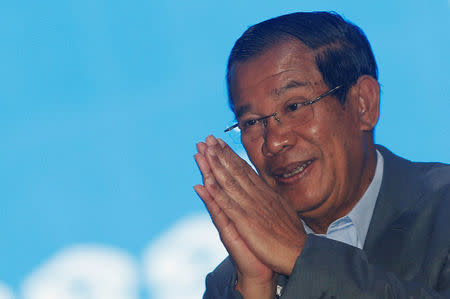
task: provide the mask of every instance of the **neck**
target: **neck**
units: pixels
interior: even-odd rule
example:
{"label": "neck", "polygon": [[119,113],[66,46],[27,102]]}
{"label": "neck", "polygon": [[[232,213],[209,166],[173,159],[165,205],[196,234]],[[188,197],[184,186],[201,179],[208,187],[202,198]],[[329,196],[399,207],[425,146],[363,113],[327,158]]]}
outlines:
{"label": "neck", "polygon": [[339,206],[335,206],[330,209],[319,217],[308,217],[302,214],[302,218],[309,227],[316,233],[325,234],[327,231],[331,223],[340,218],[348,214],[362,197],[372,181],[374,176],[377,162],[377,157],[375,147],[372,141],[366,148],[361,165],[360,170],[351,181],[353,186],[357,186],[357,188],[350,188],[350,192],[340,195],[348,200],[335,201],[339,203]]}

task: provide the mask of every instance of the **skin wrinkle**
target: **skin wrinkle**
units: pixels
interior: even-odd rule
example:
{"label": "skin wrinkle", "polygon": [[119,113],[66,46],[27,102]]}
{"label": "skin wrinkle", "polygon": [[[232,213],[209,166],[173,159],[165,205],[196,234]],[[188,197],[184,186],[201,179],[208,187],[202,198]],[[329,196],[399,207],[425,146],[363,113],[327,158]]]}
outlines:
{"label": "skin wrinkle", "polygon": [[281,96],[287,91],[292,88],[307,86],[311,85],[311,83],[309,82],[305,82],[293,80],[289,80],[285,85],[280,88],[274,88],[271,93],[275,96],[279,97]]}
{"label": "skin wrinkle", "polygon": [[[318,102],[311,106],[314,113],[313,118],[300,126],[294,126],[268,118],[264,133],[258,137],[242,134],[242,142],[259,175],[220,140],[210,136],[198,146],[200,154],[196,159],[207,184],[195,187],[207,207],[224,243],[236,266],[238,274],[236,288],[247,298],[273,298],[273,293],[276,273],[290,275],[297,259],[306,242],[306,234],[300,216],[316,233],[324,233],[329,224],[349,211],[367,188],[375,169],[376,158],[371,131],[377,121],[379,88],[376,79],[362,77],[348,90],[345,110],[336,95],[328,94],[326,100]],[[317,67],[314,53],[299,41],[288,41],[276,45],[251,60],[236,63],[230,67],[229,80],[229,94],[238,95],[234,99],[237,111],[252,116],[266,116],[278,111],[292,99],[312,99],[330,89],[324,81]],[[302,172],[288,177],[282,177],[306,162],[310,162]],[[361,112],[364,107],[372,108],[365,114]],[[309,82],[299,86],[298,82]]]}
{"label": "skin wrinkle", "polygon": [[[311,98],[327,88],[320,74],[317,69],[312,51],[295,49],[296,46],[290,45],[282,49],[283,55],[277,62],[275,69],[276,71],[271,74],[264,71],[266,66],[269,67],[269,60],[276,55],[280,56],[279,49],[283,47],[275,47],[279,52],[273,55],[276,51],[266,52],[250,61],[242,63],[238,63],[232,67],[231,79],[233,94],[241,96],[234,103],[237,109],[242,105],[246,105],[249,109],[248,113],[256,108],[254,103],[258,103],[258,110],[257,114],[266,115],[272,113],[277,109],[264,109],[263,102],[264,96],[249,97],[247,94],[251,94],[255,90],[263,90],[268,88],[272,91],[277,89],[266,85],[271,84],[269,79],[273,79],[274,75],[283,74],[292,76],[289,81],[307,81],[296,77],[294,73],[298,73],[303,78],[308,78],[311,88]],[[357,200],[357,196],[349,191],[349,184],[362,185],[366,185],[367,179],[351,175],[348,179],[352,182],[350,183],[342,182],[335,186],[321,196],[322,200],[316,200],[313,205],[312,201],[309,207],[305,206],[298,211],[306,219],[322,218],[331,219],[344,214],[352,208]],[[283,190],[289,193],[295,192],[298,188],[297,186],[279,188],[273,177],[271,177],[271,170],[276,165],[281,165],[285,164],[289,156],[295,155],[286,153],[282,158],[280,154],[271,158],[266,158],[264,163],[255,162],[255,155],[252,149],[260,146],[255,144],[256,143],[243,140],[244,146],[249,154],[250,159],[259,170],[264,169],[260,173],[269,185],[273,186],[283,194]],[[330,99],[325,103],[318,103],[314,105],[315,114],[327,115],[328,122],[337,124],[337,127],[353,127],[357,126],[357,120],[349,115],[348,111],[344,110],[339,101]],[[306,145],[311,140],[320,140],[321,131],[316,123],[324,120],[315,120],[315,122],[309,126],[305,127],[304,131],[310,131],[308,135],[301,134],[292,135],[290,138]],[[352,146],[355,146],[355,142],[350,138],[340,138],[344,129],[339,130],[335,129],[330,131],[333,140],[343,139],[331,146],[337,149],[340,147],[339,142],[343,142],[342,149],[343,153],[350,152],[348,142],[352,141]],[[259,81],[252,75],[251,71],[256,69],[249,68],[250,65],[256,65],[255,60],[260,63],[258,70],[259,73],[268,74],[270,75]],[[282,126],[276,127],[269,122],[266,139],[270,138],[271,130],[275,128],[280,131],[276,134],[289,134],[285,136],[293,134]],[[314,152],[310,153],[308,147],[304,147],[303,154],[296,155],[295,161],[306,161]],[[322,206],[329,206],[322,212],[322,216],[312,215],[311,211],[319,210]],[[337,165],[342,164],[341,168],[344,167],[346,173],[350,174],[355,172],[353,168],[338,162]],[[321,231],[326,226],[327,220],[322,223],[310,223]],[[328,151],[327,161],[336,160],[335,151]],[[336,169],[328,168],[329,176],[337,177]],[[335,200],[338,198],[348,198],[352,199],[347,203]],[[361,164],[365,164],[367,160],[360,157]],[[307,193],[302,192],[308,197],[311,192],[306,189]],[[288,68],[291,72],[283,71],[283,67]],[[274,143],[274,147],[278,147],[282,143]],[[297,57],[295,57],[299,52],[303,53]],[[297,88],[292,88],[294,94]],[[330,182],[335,185],[333,178]],[[296,201],[291,198],[291,203]],[[291,42],[294,44],[300,44],[297,42]],[[321,88],[319,92],[314,90]],[[299,189],[297,194],[302,193]],[[273,97],[273,93],[268,92],[272,95],[271,100]],[[356,133],[358,129],[352,130]],[[246,65],[246,69],[241,67]],[[363,191],[368,186],[364,186]],[[345,125],[341,122],[345,121]]]}
{"label": "skin wrinkle", "polygon": [[[256,206],[254,210],[244,208],[243,211],[250,211],[249,217],[245,217],[250,221],[245,225],[239,224],[237,229],[248,230],[256,230],[261,226],[266,226],[269,230],[273,230],[282,233],[291,230],[290,235],[295,234],[299,225],[293,232],[289,225],[285,225],[286,222],[272,222],[273,218],[272,213],[275,207],[281,214],[275,219],[294,219],[283,207],[281,203],[283,199],[271,191],[265,184],[261,185],[263,190],[259,189],[259,193],[263,197],[269,198],[266,205],[264,201],[258,203],[263,204],[261,207]],[[207,156],[212,168],[216,168],[215,163],[220,161],[227,156],[227,152],[231,154],[231,149],[227,146],[226,149],[217,151],[216,154],[209,153]],[[224,175],[216,174],[219,185],[223,185],[222,180],[227,179],[228,172],[228,168],[223,168]],[[253,202],[253,198],[258,194],[254,194],[246,198]],[[256,173],[250,168],[248,169],[251,170],[250,175],[257,177]],[[236,190],[229,190],[232,197],[232,193],[236,193]],[[267,197],[267,193],[271,193],[273,197]],[[236,156],[237,160],[242,163],[242,160]],[[262,218],[252,217],[256,215],[262,216],[260,217]],[[262,222],[257,220],[263,218]],[[285,240],[291,240],[291,238],[286,238]],[[230,167],[231,171],[235,167]],[[274,202],[278,206],[273,206]],[[244,207],[247,204],[242,203]],[[213,145],[210,149],[214,149]],[[278,236],[274,237],[278,239]]]}
{"label": "skin wrinkle", "polygon": [[[314,50],[309,48],[304,52],[306,53],[310,52],[314,57],[315,60],[326,51],[331,49],[340,48],[342,47],[341,42],[335,42],[330,44],[322,46]],[[294,56],[295,57],[286,57],[286,60],[281,62],[280,65],[282,67],[287,66],[291,63],[299,63],[300,65],[304,62],[302,60]],[[298,71],[295,69],[291,69],[287,68],[287,69],[278,73],[274,74],[267,78],[273,77],[289,71]],[[235,105],[241,101],[240,97],[233,96],[232,98]],[[273,92],[274,95],[280,96],[282,92],[282,86],[281,90],[274,89]],[[243,63],[256,59],[264,54],[264,51],[262,54],[245,61]],[[236,115],[239,116],[243,114],[239,110],[235,108],[236,110]],[[296,40],[294,39],[287,39],[287,41],[293,41],[295,44]],[[320,83],[314,81],[313,85],[316,86]],[[309,85],[312,84],[309,82],[303,82]],[[230,72],[231,74],[233,71],[233,65]],[[329,86],[330,89],[334,87]]]}
{"label": "skin wrinkle", "polygon": [[[242,180],[246,180],[250,182],[255,187],[254,181],[249,178],[253,175],[248,175],[243,171],[246,167],[248,172],[248,170],[254,171],[241,159],[239,160],[242,167],[236,167],[233,164],[229,165],[225,159],[222,159],[222,155],[229,154],[229,148],[223,149],[216,149],[222,153],[221,155],[214,155],[214,159],[219,159],[221,163],[223,163],[226,169],[231,168]],[[254,196],[251,196],[245,188],[243,189],[239,183],[238,185],[236,178],[232,176],[228,173],[224,173],[222,176],[218,176],[225,182],[221,184],[227,192],[228,197],[234,192],[242,193],[242,197],[248,198],[252,201]],[[250,202],[246,205],[253,205],[254,202]],[[230,201],[233,201],[232,198],[229,198]],[[249,172],[252,174],[256,175],[255,173]],[[243,211],[245,212],[246,210],[244,207]],[[259,210],[264,212],[266,210]],[[269,203],[269,209],[270,207],[270,201]],[[262,202],[263,204],[266,202]]]}
{"label": "skin wrinkle", "polygon": [[[298,71],[299,68],[304,68],[304,60],[300,57],[291,54],[296,52],[296,45],[294,45],[299,43],[294,40],[288,40],[288,41],[280,44],[286,45],[284,50],[289,54],[282,57],[279,61],[278,66],[278,70],[274,72],[269,76],[265,79],[269,79],[272,77],[280,75],[286,72],[293,71]],[[230,70],[230,74],[235,73],[235,67],[242,64],[246,64],[258,60],[263,56],[269,51],[278,46],[276,45],[272,47],[258,55],[242,62],[237,62],[231,66]],[[235,105],[243,100],[241,97],[243,95],[233,92],[233,88],[231,88],[232,93],[233,97],[232,98]],[[303,50],[304,53],[313,55],[316,51],[305,47]],[[232,75],[230,78],[230,87],[236,84],[235,79]],[[254,88],[255,86],[244,84],[249,88]],[[295,65],[292,69],[291,67]]]}
{"label": "skin wrinkle", "polygon": [[[290,80],[283,86],[279,88],[275,88],[269,93],[273,95],[272,100],[276,102],[280,100],[280,98],[283,94],[287,93],[291,90],[297,88],[304,88],[314,86],[318,86],[319,82],[300,81],[296,80]],[[256,108],[249,104],[241,104],[244,103],[251,102],[251,99],[245,101],[245,96],[241,96],[239,100],[234,101],[235,109],[235,119],[238,120],[244,115],[252,111]],[[287,70],[268,77],[257,84],[258,85],[264,85],[266,82],[266,80],[272,79],[279,77],[278,81],[283,81],[283,74],[290,72],[298,72],[295,70]],[[305,100],[311,99],[314,97],[312,96],[305,98]]]}

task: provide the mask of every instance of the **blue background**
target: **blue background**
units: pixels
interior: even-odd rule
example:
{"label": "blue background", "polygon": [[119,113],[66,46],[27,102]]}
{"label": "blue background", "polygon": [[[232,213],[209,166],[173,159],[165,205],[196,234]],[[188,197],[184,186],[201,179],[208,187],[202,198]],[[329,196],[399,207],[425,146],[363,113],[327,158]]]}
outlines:
{"label": "blue background", "polygon": [[[195,143],[212,133],[218,136],[233,117],[226,104],[225,67],[228,54],[234,42],[249,25],[280,14],[302,10],[335,10],[362,28],[371,43],[379,66],[382,89],[381,117],[376,132],[376,141],[412,160],[450,162],[449,122],[450,100],[450,4],[448,0],[368,1],[208,1],[204,0],[182,1],[105,0],[27,1],[1,0],[0,8],[0,279],[19,299],[22,284],[28,275],[60,250],[74,244],[102,244],[123,250],[138,260],[144,250],[179,220],[194,213],[206,213],[191,187],[202,181],[193,159]],[[141,298],[156,298],[151,291],[141,293]]]}

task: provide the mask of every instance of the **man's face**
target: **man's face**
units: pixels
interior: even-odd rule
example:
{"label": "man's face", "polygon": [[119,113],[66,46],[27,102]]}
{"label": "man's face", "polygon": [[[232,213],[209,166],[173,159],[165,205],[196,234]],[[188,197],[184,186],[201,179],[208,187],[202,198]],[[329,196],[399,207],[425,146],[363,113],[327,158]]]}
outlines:
{"label": "man's face", "polygon": [[[288,200],[297,211],[305,218],[333,217],[337,214],[347,213],[363,193],[368,184],[362,182],[366,159],[365,150],[367,137],[360,128],[356,101],[349,95],[344,109],[334,95],[329,95],[311,106],[314,116],[311,120],[299,126],[292,126],[286,117],[278,122],[273,118],[269,118],[264,133],[257,138],[251,137],[242,132],[242,142],[250,159],[263,179]],[[233,65],[230,75],[230,89],[238,120],[243,121],[269,115],[276,112],[286,111],[289,104],[313,99],[330,89],[324,82],[315,62],[313,51],[298,41],[286,41],[270,48],[261,55],[244,62]]]}

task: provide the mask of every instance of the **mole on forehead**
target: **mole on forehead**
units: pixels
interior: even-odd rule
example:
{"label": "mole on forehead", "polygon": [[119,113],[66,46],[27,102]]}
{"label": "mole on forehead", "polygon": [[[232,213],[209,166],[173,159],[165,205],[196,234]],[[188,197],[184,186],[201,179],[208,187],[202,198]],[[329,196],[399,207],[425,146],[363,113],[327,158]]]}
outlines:
{"label": "mole on forehead", "polygon": [[278,97],[280,96],[287,91],[291,89],[294,89],[300,87],[308,87],[313,85],[317,85],[317,83],[306,81],[295,80],[293,79],[294,80],[289,80],[280,87],[272,89],[271,92],[271,94]]}

